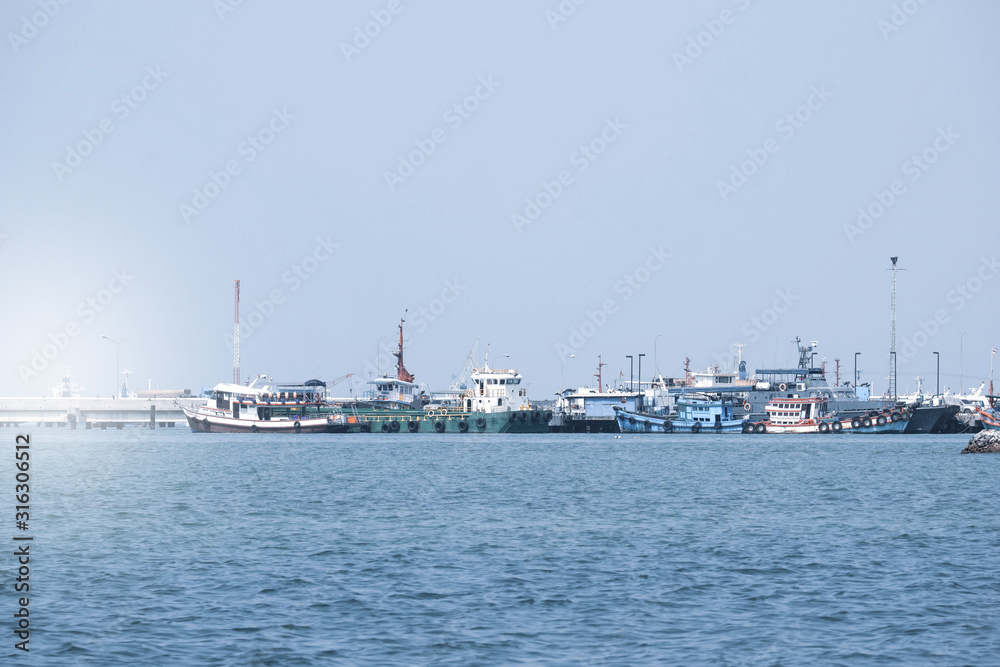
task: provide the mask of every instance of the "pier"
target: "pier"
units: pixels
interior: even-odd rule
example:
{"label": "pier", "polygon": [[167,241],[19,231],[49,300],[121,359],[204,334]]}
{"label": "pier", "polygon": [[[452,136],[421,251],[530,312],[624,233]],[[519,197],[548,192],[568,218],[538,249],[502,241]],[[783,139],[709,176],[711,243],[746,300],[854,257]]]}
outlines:
{"label": "pier", "polygon": [[192,407],[203,402],[202,398],[40,398],[0,398],[0,426],[9,427],[39,426],[44,427],[83,428],[87,429],[102,428],[147,427],[151,429],[185,426],[186,422],[181,406]]}

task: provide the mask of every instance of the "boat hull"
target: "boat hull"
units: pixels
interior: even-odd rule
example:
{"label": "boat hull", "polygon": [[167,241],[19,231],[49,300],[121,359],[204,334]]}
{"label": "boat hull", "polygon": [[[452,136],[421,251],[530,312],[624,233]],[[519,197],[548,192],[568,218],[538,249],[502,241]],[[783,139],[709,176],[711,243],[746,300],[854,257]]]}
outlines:
{"label": "boat hull", "polygon": [[382,433],[386,434],[407,433],[460,433],[547,433],[551,413],[540,410],[527,410],[490,413],[444,410],[431,411],[415,410],[374,410],[344,414],[350,433]]}
{"label": "boat hull", "polygon": [[894,421],[886,417],[885,423],[879,424],[877,419],[870,420],[870,425],[866,426],[860,418],[838,420],[828,419],[818,422],[784,425],[778,425],[767,422],[748,422],[743,432],[757,434],[807,434],[811,433],[822,434],[852,433],[861,434],[904,433],[909,421],[902,419]]}
{"label": "boat hull", "polygon": [[289,434],[306,433],[343,433],[349,431],[349,425],[343,420],[338,420],[332,416],[315,418],[268,420],[241,419],[185,409],[185,416],[192,432],[203,433],[285,433]]}
{"label": "boat hull", "polygon": [[630,433],[740,433],[743,429],[743,420],[728,420],[716,423],[710,423],[681,419],[670,419],[660,416],[629,412],[622,410],[617,410],[616,419],[620,431]]}

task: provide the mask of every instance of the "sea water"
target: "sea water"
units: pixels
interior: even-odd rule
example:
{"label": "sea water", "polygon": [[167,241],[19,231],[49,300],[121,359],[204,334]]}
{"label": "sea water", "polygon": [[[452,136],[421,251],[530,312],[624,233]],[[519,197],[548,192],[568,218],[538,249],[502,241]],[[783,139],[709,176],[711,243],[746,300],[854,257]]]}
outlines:
{"label": "sea water", "polygon": [[[194,434],[182,429],[93,431],[37,428],[31,432],[30,657],[13,648],[17,637],[7,630],[0,655],[47,665],[223,664],[228,665],[414,664],[989,664],[1000,664],[1000,455],[958,455],[969,436],[837,435],[520,435],[452,434],[262,435]],[[5,582],[0,615],[10,630],[19,595],[11,589],[17,567],[11,546],[0,560]],[[14,535],[13,466],[7,466],[1,496],[10,514],[7,544]],[[16,431],[4,429],[11,450]]]}

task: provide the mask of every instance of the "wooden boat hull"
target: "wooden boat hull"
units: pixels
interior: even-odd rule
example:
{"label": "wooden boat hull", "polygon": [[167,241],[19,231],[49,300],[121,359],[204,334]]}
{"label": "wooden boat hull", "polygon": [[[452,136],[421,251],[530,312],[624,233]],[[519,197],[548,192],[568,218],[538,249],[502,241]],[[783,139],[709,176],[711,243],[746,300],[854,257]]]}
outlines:
{"label": "wooden boat hull", "polygon": [[195,410],[184,409],[185,415],[192,432],[207,433],[285,433],[289,434],[306,433],[343,433],[348,431],[349,426],[344,420],[331,416],[297,419],[258,420],[236,418],[209,414]]}
{"label": "wooden boat hull", "polygon": [[681,419],[671,419],[661,416],[629,412],[618,408],[616,412],[616,419],[620,431],[630,433],[740,433],[743,429],[743,420],[727,420],[715,423]]}

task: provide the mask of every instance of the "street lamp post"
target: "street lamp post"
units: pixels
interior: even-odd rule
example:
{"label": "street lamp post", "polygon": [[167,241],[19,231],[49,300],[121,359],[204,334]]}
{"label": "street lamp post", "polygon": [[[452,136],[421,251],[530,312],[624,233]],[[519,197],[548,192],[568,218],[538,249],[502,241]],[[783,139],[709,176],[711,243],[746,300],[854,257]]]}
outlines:
{"label": "street lamp post", "polygon": [[562,392],[565,388],[563,376],[564,374],[564,364],[565,360],[571,358],[575,358],[575,354],[571,354],[561,358],[561,364],[560,387],[560,392]]}
{"label": "street lamp post", "polygon": [[940,395],[940,381],[939,383],[940,375],[940,356],[939,352],[933,352],[934,355],[936,355],[937,364],[936,379],[936,391],[935,396]]}
{"label": "street lamp post", "polygon": [[642,391],[641,384],[641,363],[642,357],[646,355],[643,352],[638,355],[638,390],[641,394]]}
{"label": "street lamp post", "polygon": [[120,344],[128,339],[123,339],[116,341],[105,335],[100,336],[108,340],[116,345],[116,365],[115,390],[112,395],[113,398],[118,398],[119,391],[118,384],[120,363],[119,365],[120,357]]}
{"label": "street lamp post", "polygon": [[856,395],[857,397],[857,387],[859,380],[858,376],[857,363],[858,356],[862,353],[856,351],[854,354],[854,381],[855,379],[854,386]]}
{"label": "street lamp post", "polygon": [[963,363],[963,352],[964,336],[968,332],[963,331],[960,337],[960,380],[959,393],[960,395],[964,393]]}
{"label": "street lamp post", "polygon": [[654,339],[654,378],[658,373],[658,367],[657,346],[657,342],[658,338],[662,336],[662,334],[658,334]]}
{"label": "street lamp post", "polygon": [[634,377],[633,373],[634,369],[634,360],[633,355],[624,355],[630,359],[630,376],[629,391],[633,391],[633,381]]}

